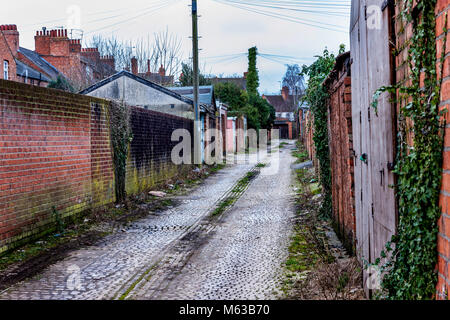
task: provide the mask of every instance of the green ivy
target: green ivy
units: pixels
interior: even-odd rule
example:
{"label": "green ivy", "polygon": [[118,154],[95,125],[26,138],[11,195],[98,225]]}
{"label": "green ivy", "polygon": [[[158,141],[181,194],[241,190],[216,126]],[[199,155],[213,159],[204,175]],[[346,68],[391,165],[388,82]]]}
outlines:
{"label": "green ivy", "polygon": [[[402,20],[413,25],[413,34],[409,42],[408,61],[411,83],[408,87],[400,85],[380,88],[374,95],[372,107],[377,108],[377,100],[381,92],[399,93],[396,101],[400,103],[399,116],[399,132],[397,136],[397,151],[395,171],[397,177],[396,190],[399,220],[397,232],[387,244],[385,250],[381,252],[381,258],[386,258],[381,268],[383,273],[381,297],[389,299],[434,299],[437,280],[436,266],[437,256],[438,220],[441,215],[439,204],[442,171],[443,123],[442,117],[443,113],[439,111],[442,68],[440,78],[436,70],[437,58],[435,32],[436,24],[435,10],[436,0],[421,0],[414,6],[412,0],[403,0]],[[412,145],[408,142],[408,137],[413,137]],[[378,258],[375,264],[381,264]],[[420,82],[422,74],[424,82]],[[411,119],[407,124],[406,119]]]}
{"label": "green ivy", "polygon": [[[323,191],[323,199],[322,206],[319,213],[320,217],[325,218],[331,217],[332,208],[331,187],[331,177],[330,160],[328,136],[328,123],[327,108],[329,97],[327,90],[323,85],[324,80],[326,79],[333,68],[335,63],[335,56],[326,49],[325,49],[322,56],[317,56],[317,60],[311,65],[302,67],[301,75],[308,78],[307,88],[303,97],[303,102],[307,102],[313,115],[314,121],[314,133],[313,138],[316,151],[316,156],[319,162],[320,172],[320,180]],[[339,53],[343,53],[345,50],[343,45],[341,45]]]}
{"label": "green ivy", "polygon": [[126,197],[125,185],[126,171],[126,162],[129,144],[132,140],[132,135],[129,123],[129,109],[125,104],[112,101],[110,107],[110,129],[111,141],[113,149],[113,158],[115,174],[115,185],[116,201],[118,202],[123,201]]}

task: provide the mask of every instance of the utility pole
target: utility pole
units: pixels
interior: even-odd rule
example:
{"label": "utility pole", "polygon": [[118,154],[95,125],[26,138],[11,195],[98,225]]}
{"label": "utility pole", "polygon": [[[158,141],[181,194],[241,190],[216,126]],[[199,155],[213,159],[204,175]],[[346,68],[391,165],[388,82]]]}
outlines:
{"label": "utility pole", "polygon": [[197,0],[192,0],[192,25],[193,53],[193,86],[194,108],[195,117],[194,126],[194,164],[202,164],[201,147],[201,132],[199,102],[199,81],[198,42],[197,5]]}

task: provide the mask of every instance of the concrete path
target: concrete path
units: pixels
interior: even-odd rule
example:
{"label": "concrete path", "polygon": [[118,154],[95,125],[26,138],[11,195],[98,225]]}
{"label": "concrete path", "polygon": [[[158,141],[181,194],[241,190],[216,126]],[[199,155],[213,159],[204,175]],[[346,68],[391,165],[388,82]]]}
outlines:
{"label": "concrete path", "polygon": [[218,217],[211,217],[211,213],[220,201],[226,197],[236,184],[255,165],[241,164],[224,169],[208,179],[197,189],[189,195],[181,198],[181,204],[160,214],[137,221],[122,232],[107,237],[95,246],[76,251],[65,259],[49,267],[36,277],[20,283],[0,294],[0,299],[265,299],[276,298],[273,291],[278,285],[282,262],[286,258],[291,226],[290,219],[294,213],[292,200],[291,173],[290,165],[293,161],[289,148],[295,146],[291,143],[264,161],[268,163],[250,183],[248,188],[231,208]]}

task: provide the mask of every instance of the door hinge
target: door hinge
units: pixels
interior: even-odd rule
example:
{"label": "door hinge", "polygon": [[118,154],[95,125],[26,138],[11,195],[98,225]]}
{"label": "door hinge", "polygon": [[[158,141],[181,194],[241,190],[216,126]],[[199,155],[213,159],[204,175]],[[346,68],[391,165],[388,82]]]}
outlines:
{"label": "door hinge", "polygon": [[371,117],[370,116],[371,113],[370,112],[370,107],[368,107],[368,120],[370,123],[371,118],[370,120]]}
{"label": "door hinge", "polygon": [[372,201],[371,208],[371,213],[373,219],[374,217],[374,205]]}

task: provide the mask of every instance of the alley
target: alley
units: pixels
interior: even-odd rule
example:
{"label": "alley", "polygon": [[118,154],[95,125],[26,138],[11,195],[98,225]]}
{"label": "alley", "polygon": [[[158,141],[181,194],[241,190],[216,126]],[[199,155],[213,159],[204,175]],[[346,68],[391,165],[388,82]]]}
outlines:
{"label": "alley", "polygon": [[[265,299],[276,298],[275,290],[278,286],[284,260],[286,256],[291,226],[290,219],[293,215],[290,163],[294,160],[290,153],[293,141],[260,161],[266,166],[260,167],[250,164],[238,164],[227,167],[208,179],[188,196],[180,197],[181,204],[156,216],[152,215],[129,225],[119,232],[107,237],[96,245],[73,252],[65,259],[51,266],[35,277],[18,284],[0,294],[0,299]],[[230,208],[215,218],[210,214],[249,171],[257,171],[256,175],[248,184],[248,188]]]}

